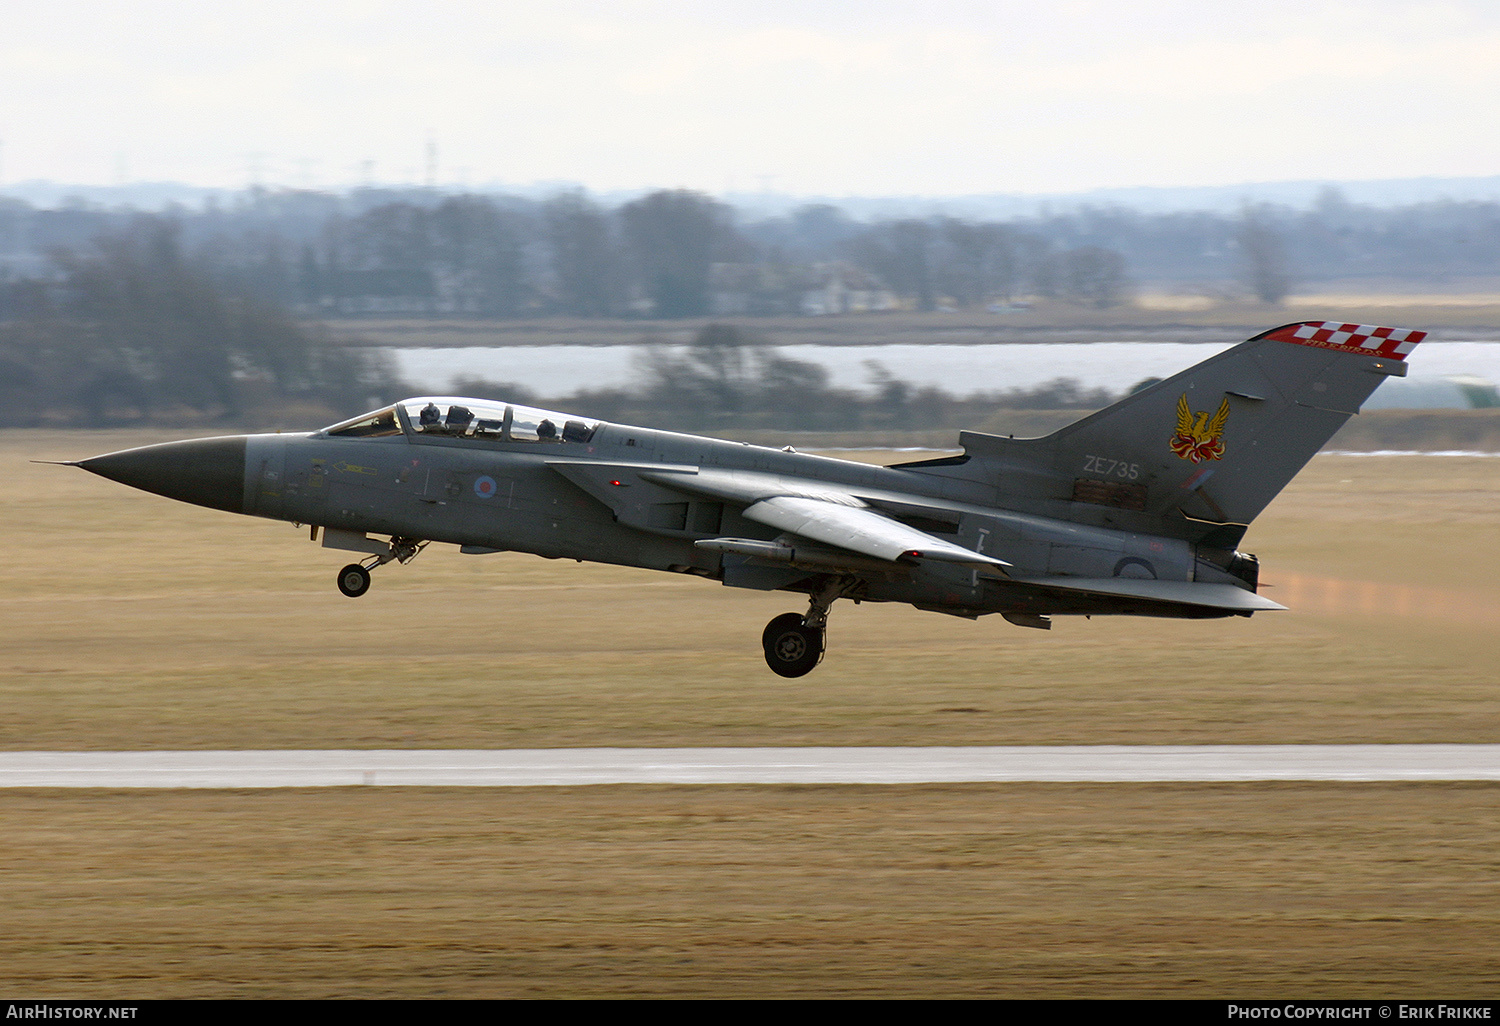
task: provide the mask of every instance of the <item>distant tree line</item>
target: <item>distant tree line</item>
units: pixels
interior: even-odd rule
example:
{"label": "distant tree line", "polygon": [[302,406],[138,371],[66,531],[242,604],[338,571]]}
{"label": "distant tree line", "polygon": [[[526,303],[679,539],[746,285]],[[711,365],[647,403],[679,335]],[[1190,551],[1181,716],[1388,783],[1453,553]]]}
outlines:
{"label": "distant tree line", "polygon": [[[1104,308],[1128,299],[1132,286],[1147,283],[1245,291],[1276,303],[1301,282],[1357,277],[1434,281],[1500,272],[1500,204],[1469,202],[1377,208],[1351,204],[1329,189],[1310,210],[1262,205],[1231,215],[1203,212],[1152,214],[1121,208],[1094,208],[1000,222],[931,216],[857,222],[832,205],[808,205],[785,216],[749,221],[707,195],[676,189],[656,192],[610,207],[577,190],[536,201],[500,195],[447,195],[429,190],[370,190],[339,196],[318,193],[251,191],[241,203],[170,212],[182,250],[215,281],[239,294],[258,296],[304,315],[427,315],[483,317],[672,317],[784,315],[1008,306],[1024,296]],[[61,248],[80,250],[98,235],[122,231],[132,213],[82,208],[38,210],[16,201],[0,201],[0,318],[13,317],[19,283],[59,273],[47,255]]]}
{"label": "distant tree line", "polygon": [[225,287],[183,252],[176,223],[158,218],[139,218],[76,249],[55,250],[48,275],[11,282],[0,328],[0,426],[109,426],[134,423],[283,422],[311,418],[314,423],[379,403],[395,387],[376,357],[331,344],[280,306],[261,297]]}
{"label": "distant tree line", "polygon": [[[1009,307],[1025,297],[1105,308],[1126,298],[1134,281],[1233,283],[1272,304],[1316,276],[1424,279],[1496,273],[1500,266],[1500,203],[1432,203],[1386,210],[1349,204],[1331,189],[1308,211],[1260,205],[1231,216],[1206,213],[1152,215],[1120,209],[1094,209],[997,223],[934,216],[858,222],[831,205],[809,205],[784,216],[747,222],[709,196],[682,190],[659,191],[610,207],[577,190],[536,202],[513,197],[363,190],[347,196],[255,191],[242,203],[153,215],[75,207],[47,211],[0,199],[0,424],[213,421],[320,420],[370,407],[405,390],[375,355],[326,343],[318,318],[354,314],[578,318],[744,316]],[[640,369],[646,388],[580,394],[580,413],[698,430],[728,425],[818,428],[963,426],[994,406],[1094,407],[1110,398],[1061,381],[1031,394],[1000,393],[964,398],[910,385],[874,365],[867,391],[834,389],[822,367],[788,359],[755,334],[711,324],[686,348],[648,347]]]}
{"label": "distant tree line", "polygon": [[[54,250],[47,275],[11,282],[0,328],[0,426],[114,426],[139,423],[193,425],[215,422],[312,427],[410,393],[371,351],[332,344],[315,325],[249,288],[244,279],[213,273],[213,263],[184,249],[179,221],[140,215],[80,247]],[[762,428],[820,430],[974,427],[998,408],[1093,409],[1114,397],[1062,379],[1036,389],[957,396],[938,388],[912,385],[872,360],[867,390],[833,387],[824,366],[787,357],[763,336],[739,327],[710,322],[684,347],[643,338],[634,382],[625,387],[587,391],[564,397],[537,397],[514,385],[462,380],[453,387],[462,394],[555,404],[594,417],[687,430]],[[665,261],[653,267],[663,296],[683,296],[704,286],[684,265]]]}
{"label": "distant tree line", "polygon": [[[245,274],[226,270],[213,246],[185,247],[180,219],[137,215],[80,246],[54,248],[42,273],[8,282],[0,325],[0,426],[250,423],[309,427],[380,404],[412,390],[392,376],[378,351],[332,344],[315,321],[297,317]],[[823,366],[786,357],[762,335],[711,322],[685,348],[643,338],[636,382],[627,387],[542,398],[605,419],[689,430],[766,427],[817,430],[971,427],[996,408],[1094,408],[1111,396],[1062,380],[1038,389],[957,397],[940,389],[911,385],[872,361],[868,390],[835,388]],[[431,210],[381,205],[342,234],[351,263],[361,252],[389,260],[414,252],[444,268],[484,267],[465,283],[494,303],[513,302],[503,283],[517,281],[515,254],[504,249],[506,218],[487,204],[477,213],[442,205]],[[689,313],[711,283],[703,274],[704,256],[732,236],[728,216],[691,194],[659,192],[622,212],[622,238],[649,239],[670,228],[682,236],[704,212],[689,246],[663,246],[640,270],[664,311]],[[569,242],[570,284],[579,303],[602,302],[584,283],[608,252],[597,244],[612,225],[578,196],[564,196],[547,206],[555,231]],[[524,401],[528,393],[512,385],[460,381],[457,391]]]}

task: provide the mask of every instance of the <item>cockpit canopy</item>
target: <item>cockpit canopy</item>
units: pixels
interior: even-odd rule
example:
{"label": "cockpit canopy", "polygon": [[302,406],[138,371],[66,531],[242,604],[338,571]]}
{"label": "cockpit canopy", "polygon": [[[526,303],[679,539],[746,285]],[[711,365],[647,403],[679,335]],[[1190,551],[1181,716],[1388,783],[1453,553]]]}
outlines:
{"label": "cockpit canopy", "polygon": [[377,437],[403,434],[403,421],[414,434],[507,442],[584,443],[590,441],[599,426],[598,422],[529,407],[486,400],[452,397],[418,397],[329,427],[322,433],[339,437]]}

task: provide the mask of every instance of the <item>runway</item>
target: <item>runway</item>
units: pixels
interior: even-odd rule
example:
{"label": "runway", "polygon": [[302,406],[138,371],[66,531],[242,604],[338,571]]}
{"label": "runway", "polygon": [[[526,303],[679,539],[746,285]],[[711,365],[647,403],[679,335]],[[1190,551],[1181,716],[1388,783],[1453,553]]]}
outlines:
{"label": "runway", "polygon": [[913,784],[1005,782],[1458,781],[1500,781],[1500,744],[1414,744],[1406,745],[1131,746],[1055,746],[583,749],[475,750],[324,750],[77,752],[0,752],[0,787],[137,788],[264,788],[374,786],[467,787],[527,787],[632,784],[718,785],[741,784]]}

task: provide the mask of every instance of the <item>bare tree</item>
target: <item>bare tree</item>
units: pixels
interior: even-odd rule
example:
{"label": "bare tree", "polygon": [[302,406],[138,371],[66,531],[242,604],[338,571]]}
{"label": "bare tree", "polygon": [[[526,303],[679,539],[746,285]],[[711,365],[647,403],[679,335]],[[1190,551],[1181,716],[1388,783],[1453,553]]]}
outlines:
{"label": "bare tree", "polygon": [[365,404],[380,372],[355,351],[327,344],[271,303],[224,288],[181,248],[179,225],[169,219],[140,218],[123,231],[98,238],[88,250],[56,252],[55,300],[0,328],[0,363],[12,379],[26,381],[31,416],[44,420],[81,411],[92,418],[141,420],[190,411],[203,418],[238,419],[262,404],[294,396],[329,402],[338,407]]}
{"label": "bare tree", "polygon": [[700,315],[709,311],[710,271],[717,254],[731,245],[734,237],[730,208],[703,194],[686,190],[656,191],[619,209],[625,236],[635,258],[644,289],[653,302],[657,316],[680,317]]}
{"label": "bare tree", "polygon": [[1126,286],[1125,259],[1119,252],[1095,246],[1086,246],[1068,251],[1062,258],[1063,285],[1064,293],[1074,301],[1088,303],[1098,308],[1105,308],[1119,303]]}
{"label": "bare tree", "polygon": [[828,371],[820,365],[781,356],[764,336],[730,325],[710,323],[697,332],[689,345],[678,352],[658,343],[649,343],[639,360],[648,400],[666,409],[677,422],[727,425],[768,414],[779,418],[781,423],[799,427],[817,427],[830,397]]}
{"label": "bare tree", "polygon": [[579,191],[561,194],[548,201],[543,210],[558,303],[565,312],[587,317],[604,317],[615,311],[621,297],[621,267],[608,213]]}
{"label": "bare tree", "polygon": [[938,276],[941,288],[962,307],[978,306],[992,298],[1009,301],[1015,292],[1018,266],[1013,231],[1006,226],[993,223],[975,223],[946,217],[939,223],[941,246]]}
{"label": "bare tree", "polygon": [[446,199],[429,214],[433,271],[442,289],[460,311],[512,317],[525,309],[529,297],[522,252],[525,231],[513,213],[499,209],[488,200],[477,196],[459,196]]}
{"label": "bare tree", "polygon": [[931,224],[924,220],[907,219],[881,223],[851,242],[850,249],[855,261],[879,276],[896,294],[915,300],[918,310],[929,311],[936,308],[935,269],[935,245],[937,233]]}
{"label": "bare tree", "polygon": [[1244,281],[1255,295],[1266,304],[1279,305],[1291,291],[1290,265],[1284,244],[1264,211],[1247,208],[1237,231],[1236,238],[1241,258]]}

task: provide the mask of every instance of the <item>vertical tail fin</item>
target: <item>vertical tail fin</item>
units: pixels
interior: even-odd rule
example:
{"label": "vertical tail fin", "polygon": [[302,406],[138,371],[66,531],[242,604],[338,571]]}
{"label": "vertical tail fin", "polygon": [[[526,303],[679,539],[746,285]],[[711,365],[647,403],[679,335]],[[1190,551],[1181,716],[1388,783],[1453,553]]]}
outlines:
{"label": "vertical tail fin", "polygon": [[1179,514],[1216,523],[1249,524],[1388,376],[1405,376],[1405,357],[1427,334],[1421,331],[1310,320],[1277,327],[1043,438],[1014,440],[967,432],[961,436],[968,454],[1004,475],[1033,481],[1040,498],[1062,498],[1161,515]]}

